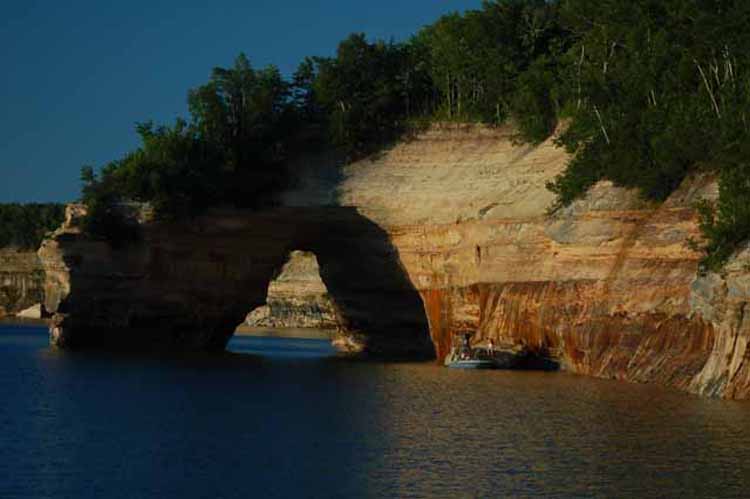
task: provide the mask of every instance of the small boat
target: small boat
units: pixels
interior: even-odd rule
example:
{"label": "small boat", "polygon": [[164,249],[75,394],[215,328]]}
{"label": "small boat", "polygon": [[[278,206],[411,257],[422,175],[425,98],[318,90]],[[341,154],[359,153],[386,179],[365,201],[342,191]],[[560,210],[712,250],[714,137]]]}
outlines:
{"label": "small boat", "polygon": [[464,331],[456,334],[453,338],[452,346],[450,354],[445,359],[445,365],[450,368],[461,369],[487,369],[508,368],[510,363],[506,352],[497,352],[490,348],[472,348],[470,344],[470,339],[473,333],[468,331]]}
{"label": "small boat", "polygon": [[467,359],[465,360],[454,360],[447,363],[448,368],[461,369],[495,369],[499,367],[493,360],[485,359]]}

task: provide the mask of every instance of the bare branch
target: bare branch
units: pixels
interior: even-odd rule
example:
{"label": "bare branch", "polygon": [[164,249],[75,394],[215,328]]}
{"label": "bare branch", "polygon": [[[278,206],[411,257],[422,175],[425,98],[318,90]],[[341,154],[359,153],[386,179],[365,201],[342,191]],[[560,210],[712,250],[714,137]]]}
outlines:
{"label": "bare branch", "polygon": [[583,43],[581,46],[581,55],[578,66],[578,77],[577,100],[577,109],[580,109],[582,102],[581,96],[582,92],[582,85],[581,81],[582,77],[582,67],[584,62],[585,54],[585,46]]}
{"label": "bare branch", "polygon": [[713,106],[718,118],[721,119],[721,113],[717,102],[706,75],[701,66],[695,58],[693,63],[695,63],[701,75],[712,102]]}
{"label": "bare branch", "polygon": [[594,106],[594,110],[600,124],[600,126],[606,141],[609,146],[611,143],[608,133],[604,124],[600,113],[597,106],[595,104]]}

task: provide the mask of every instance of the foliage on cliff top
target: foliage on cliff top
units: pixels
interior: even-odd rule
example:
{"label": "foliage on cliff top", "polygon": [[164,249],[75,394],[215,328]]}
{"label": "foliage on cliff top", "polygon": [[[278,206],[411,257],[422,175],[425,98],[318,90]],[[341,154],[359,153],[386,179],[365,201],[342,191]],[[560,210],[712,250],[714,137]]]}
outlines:
{"label": "foliage on cliff top", "polygon": [[694,0],[637,0],[626,2],[611,0],[576,0],[561,2],[561,16],[573,42],[557,68],[559,94],[563,95],[570,124],[557,141],[574,155],[566,170],[550,186],[560,205],[568,204],[600,179],[608,179],[621,186],[638,188],[645,197],[662,201],[693,171],[707,169],[718,171],[720,180],[720,198],[716,207],[704,202],[701,208],[703,233],[707,238],[705,268],[718,269],[741,241],[750,237],[750,220],[747,155],[750,145],[750,128],[746,120],[750,105],[750,58],[746,49],[750,40],[750,4],[740,0],[706,2]]}
{"label": "foliage on cliff top", "polygon": [[25,250],[36,250],[47,233],[54,230],[60,226],[64,219],[64,204],[13,204],[0,204],[0,248],[10,247]]}
{"label": "foliage on cliff top", "polygon": [[208,83],[188,92],[190,118],[165,127],[147,123],[137,125],[142,146],[120,159],[109,163],[98,172],[89,166],[82,170],[83,199],[90,207],[91,231],[109,238],[117,232],[117,214],[106,206],[125,200],[152,202],[161,218],[192,216],[211,206],[224,205],[251,208],[273,203],[274,194],[295,176],[286,169],[287,160],[318,148],[339,148],[350,158],[361,157],[394,140],[414,123],[431,119],[498,123],[530,104],[545,117],[521,122],[541,138],[554,128],[555,111],[545,107],[546,89],[532,85],[514,101],[517,77],[529,66],[544,75],[546,65],[534,62],[541,54],[558,54],[560,27],[556,20],[557,8],[541,0],[529,1],[508,0],[486,3],[482,10],[446,16],[405,43],[369,41],[361,34],[353,34],[341,42],[334,57],[307,57],[287,82],[273,66],[257,70],[243,54],[228,68],[214,68]]}
{"label": "foliage on cliff top", "polygon": [[104,238],[117,247],[137,239],[138,229],[117,206],[124,201],[150,202],[161,219],[174,219],[195,216],[209,207],[222,204],[240,207],[255,207],[265,204],[285,181],[283,162],[287,153],[294,118],[288,103],[288,86],[274,67],[254,70],[245,56],[240,55],[231,69],[215,68],[208,83],[193,90],[189,93],[190,123],[180,118],[172,126],[157,126],[150,122],[136,125],[142,146],[123,157],[104,166],[98,174],[91,166],[83,166],[81,174],[83,200],[90,209],[83,226],[89,233]]}
{"label": "foliage on cliff top", "polygon": [[274,193],[295,177],[286,167],[287,159],[321,147],[337,147],[353,158],[367,154],[401,135],[411,124],[434,120],[497,124],[513,120],[522,140],[536,144],[550,137],[561,117],[569,123],[556,141],[573,155],[568,168],[548,186],[557,196],[559,207],[570,203],[598,181],[606,178],[622,186],[638,188],[646,198],[664,200],[692,170],[712,168],[719,173],[721,196],[717,206],[702,205],[704,233],[707,237],[705,268],[718,268],[740,242],[750,237],[750,213],[743,209],[750,199],[745,160],[750,129],[746,121],[750,103],[750,57],[744,48],[750,45],[750,4],[742,0],[497,0],[484,2],[481,9],[443,16],[403,43],[371,41],[359,33],[342,40],[334,57],[307,57],[290,80],[285,80],[274,66],[256,70],[243,55],[229,68],[215,68],[208,83],[189,93],[190,118],[170,126],[138,125],[143,146],[95,174],[88,168],[84,173],[84,199],[92,206],[103,206],[119,198],[153,202],[162,217],[190,216],[218,203],[253,208],[273,202]]}

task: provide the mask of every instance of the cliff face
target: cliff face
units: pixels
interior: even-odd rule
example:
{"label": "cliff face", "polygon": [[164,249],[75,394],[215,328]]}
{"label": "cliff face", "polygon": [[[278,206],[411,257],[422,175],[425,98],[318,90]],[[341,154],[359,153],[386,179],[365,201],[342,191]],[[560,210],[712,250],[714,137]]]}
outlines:
{"label": "cliff face", "polygon": [[141,240],[117,249],[79,234],[77,207],[70,207],[70,217],[53,238],[44,242],[39,252],[47,272],[46,309],[55,311],[51,333],[52,344],[62,347],[98,347],[124,349],[222,350],[238,325],[244,321],[248,312],[265,303],[268,286],[295,248],[314,252],[320,264],[321,276],[336,307],[340,329],[334,341],[343,350],[387,357],[425,357],[433,354],[420,297],[405,275],[386,232],[351,208],[339,207],[313,209],[286,208],[260,213],[217,212],[188,222],[176,224],[144,223]]}
{"label": "cliff face", "polygon": [[294,251],[289,256],[289,260],[283,267],[280,274],[269,284],[266,304],[252,311],[247,317],[245,323],[250,327],[336,329],[339,324],[335,307],[320,276],[320,268],[316,257],[312,252]]}
{"label": "cliff face", "polygon": [[510,131],[470,127],[435,128],[375,158],[336,169],[330,161],[310,161],[297,188],[283,195],[284,208],[261,214],[214,214],[188,225],[146,226],[144,241],[128,249],[112,250],[104,243],[87,241],[69,227],[44,245],[40,253],[47,269],[48,307],[58,311],[56,337],[62,344],[119,344],[169,336],[171,344],[220,347],[248,310],[263,303],[266,287],[294,249],[313,251],[320,261],[320,272],[341,317],[340,343],[352,349],[383,353],[426,352],[426,324],[437,358],[444,357],[456,329],[476,329],[475,342],[524,347],[557,360],[563,368],[577,373],[642,382],[655,382],[711,396],[750,398],[750,373],[745,305],[750,292],[744,255],[737,256],[726,276],[696,276],[699,255],[688,247],[688,239],[699,237],[694,201],[716,195],[716,184],[705,178],[691,178],[663,205],[646,204],[631,192],[600,182],[584,199],[550,217],[545,213],[554,199],[544,185],[563,169],[568,158],[549,141],[535,148],[513,146]]}
{"label": "cliff face", "polygon": [[715,331],[715,340],[708,359],[699,374],[691,382],[690,389],[703,395],[733,398],[750,398],[750,320],[746,316],[748,301],[750,294],[750,247],[745,247],[742,251],[738,252],[725,268],[721,275],[713,273],[700,277],[692,284],[690,308],[710,323]]}
{"label": "cliff face", "polygon": [[35,252],[24,252],[11,249],[0,249],[0,317],[15,315],[41,303],[44,284],[44,275],[41,263]]}
{"label": "cliff face", "polygon": [[[462,329],[477,330],[474,341],[480,345],[491,338],[499,345],[523,346],[558,360],[562,368],[582,374],[640,382],[655,382],[711,396],[748,398],[748,332],[743,313],[750,290],[745,281],[750,275],[738,256],[728,276],[696,276],[700,255],[689,248],[689,239],[700,240],[694,203],[701,198],[715,198],[718,188],[709,178],[691,178],[662,205],[646,203],[634,193],[603,182],[591,189],[586,198],[551,216],[546,213],[554,198],[544,185],[563,170],[568,157],[549,141],[536,148],[514,146],[508,130],[462,128],[434,129],[376,159],[347,166],[336,187],[337,203],[356,206],[364,215],[387,230],[409,276],[422,297],[438,358],[447,354],[453,332]],[[286,197],[287,202],[312,205],[325,199],[327,173],[313,169],[304,187]]]}

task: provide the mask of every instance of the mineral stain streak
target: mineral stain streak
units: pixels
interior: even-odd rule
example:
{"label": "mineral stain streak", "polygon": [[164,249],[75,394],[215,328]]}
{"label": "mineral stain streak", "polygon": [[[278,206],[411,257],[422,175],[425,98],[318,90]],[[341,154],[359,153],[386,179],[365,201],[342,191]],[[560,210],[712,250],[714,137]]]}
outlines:
{"label": "mineral stain streak", "polygon": [[633,192],[602,182],[593,187],[584,199],[549,215],[554,198],[544,185],[563,170],[568,157],[550,140],[534,148],[513,145],[513,130],[465,126],[437,126],[375,158],[339,168],[330,161],[310,159],[301,171],[299,186],[281,197],[282,208],[264,213],[211,214],[191,224],[161,226],[146,224],[144,241],[127,250],[112,250],[106,243],[87,240],[70,223],[44,244],[39,253],[47,270],[47,309],[57,312],[55,342],[83,346],[99,343],[116,348],[162,342],[172,347],[220,349],[250,309],[263,305],[268,284],[280,271],[292,249],[311,251],[318,257],[321,277],[333,300],[340,323],[339,346],[392,357],[434,354],[440,361],[449,351],[452,334],[461,329],[476,329],[475,343],[494,342],[552,357],[566,370],[586,375],[667,385],[711,397],[750,398],[750,325],[745,308],[750,296],[750,249],[737,253],[723,274],[697,275],[700,256],[687,242],[700,239],[695,201],[716,196],[716,184],[710,177],[692,176],[662,205],[646,203]]}

